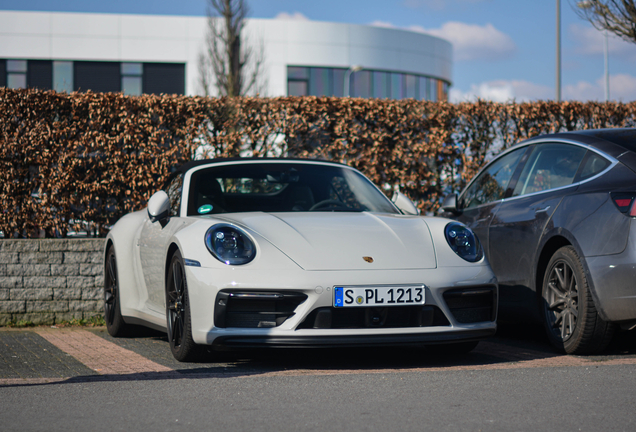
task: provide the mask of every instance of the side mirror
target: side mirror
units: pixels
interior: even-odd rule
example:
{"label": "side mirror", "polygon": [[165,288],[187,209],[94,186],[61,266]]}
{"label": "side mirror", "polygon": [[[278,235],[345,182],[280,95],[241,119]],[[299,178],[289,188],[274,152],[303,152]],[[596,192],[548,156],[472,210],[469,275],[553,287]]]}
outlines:
{"label": "side mirror", "polygon": [[168,195],[165,191],[159,191],[152,195],[148,203],[147,209],[149,218],[151,222],[161,221],[168,218],[170,214],[170,203]]}
{"label": "side mirror", "polygon": [[392,198],[392,201],[396,206],[399,209],[405,214],[412,215],[419,215],[420,211],[415,205],[407,196],[402,193],[398,191],[399,192],[395,192]]}
{"label": "side mirror", "polygon": [[457,204],[458,196],[455,192],[445,197],[441,207],[444,211],[448,212],[452,212],[454,213],[458,212]]}

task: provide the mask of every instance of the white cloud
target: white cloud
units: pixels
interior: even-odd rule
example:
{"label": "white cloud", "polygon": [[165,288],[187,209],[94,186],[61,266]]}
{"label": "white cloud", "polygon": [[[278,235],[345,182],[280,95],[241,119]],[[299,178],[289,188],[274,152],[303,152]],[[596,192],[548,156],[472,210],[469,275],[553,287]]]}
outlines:
{"label": "white cloud", "polygon": [[378,27],[387,28],[395,28],[397,27],[390,22],[389,22],[378,20],[369,23],[369,25]]}
{"label": "white cloud", "polygon": [[[403,29],[428,34],[442,38],[451,42],[453,46],[454,60],[459,61],[484,60],[498,60],[508,58],[516,52],[516,46],[511,37],[495,28],[492,24],[487,24],[482,26],[457,22],[448,22],[438,29],[426,29],[418,25],[413,25]],[[377,20],[370,23],[369,25],[386,28],[398,28],[390,22]]]}
{"label": "white cloud", "polygon": [[307,21],[309,20],[306,16],[299,12],[288,13],[286,12],[280,12],[273,18],[277,19],[288,20]]}
{"label": "white cloud", "polygon": [[477,99],[487,100],[497,102],[505,102],[514,101],[519,102],[544,99],[550,99],[552,90],[550,87],[521,80],[496,80],[477,84],[473,84],[469,90],[465,92],[451,87],[450,94],[450,98],[451,102],[473,101]]}
{"label": "white cloud", "polygon": [[[571,38],[577,42],[576,52],[585,55],[604,55],[604,50],[605,38],[604,33],[594,28],[577,24],[573,24],[569,26],[569,34]],[[608,35],[608,50],[609,54],[628,56],[636,60],[636,44],[625,41],[610,33]]]}
{"label": "white cloud", "polygon": [[[564,86],[563,91],[564,99],[584,101],[594,100],[601,101],[606,97],[604,93],[605,83],[604,77],[600,77],[595,83],[580,81],[578,83]],[[636,77],[625,74],[618,74],[614,75],[610,75],[610,100],[614,100],[627,102],[636,100]]]}
{"label": "white cloud", "polygon": [[496,60],[508,58],[516,51],[516,46],[511,37],[504,33],[498,30],[490,23],[483,26],[458,22],[446,22],[441,28],[424,30],[415,26],[411,27],[412,31],[420,29],[426,32],[450,41],[453,45],[455,57],[455,61],[488,60]]}
{"label": "white cloud", "polygon": [[407,7],[414,9],[421,8],[425,8],[438,11],[457,4],[478,3],[491,0],[404,0],[403,4]]}

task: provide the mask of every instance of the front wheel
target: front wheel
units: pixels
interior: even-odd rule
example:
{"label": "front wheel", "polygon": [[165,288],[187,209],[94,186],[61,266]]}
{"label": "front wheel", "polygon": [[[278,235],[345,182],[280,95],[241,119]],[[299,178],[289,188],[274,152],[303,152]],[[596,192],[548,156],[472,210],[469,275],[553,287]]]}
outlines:
{"label": "front wheel", "polygon": [[177,251],[171,259],[166,284],[166,305],[167,327],[167,334],[171,350],[173,355],[177,361],[186,362],[197,360],[201,352],[200,347],[192,340],[191,316],[189,304],[189,299],[185,274],[184,262],[180,253]]}
{"label": "front wheel", "polygon": [[599,318],[580,259],[573,246],[567,246],[559,249],[552,257],[547,267],[543,282],[542,293],[542,307],[543,323],[551,343],[559,350],[571,354],[589,354],[599,352],[606,348],[610,341],[614,330],[614,325]]}

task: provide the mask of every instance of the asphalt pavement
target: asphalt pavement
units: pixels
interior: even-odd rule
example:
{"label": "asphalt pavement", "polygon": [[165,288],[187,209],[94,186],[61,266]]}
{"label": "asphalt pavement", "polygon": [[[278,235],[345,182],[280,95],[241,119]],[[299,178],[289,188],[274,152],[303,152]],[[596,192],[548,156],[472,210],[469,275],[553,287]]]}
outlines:
{"label": "asphalt pavement", "polygon": [[149,430],[261,430],[265,431],[328,430],[524,430],[636,431],[636,333],[620,333],[605,354],[594,356],[566,356],[553,352],[540,331],[524,328],[502,328],[496,337],[481,342],[473,352],[464,356],[441,356],[422,348],[293,350],[267,350],[212,354],[197,363],[179,363],[173,359],[164,334],[146,330],[131,338],[111,338],[103,328],[61,328],[39,327],[23,329],[0,329],[0,431]]}

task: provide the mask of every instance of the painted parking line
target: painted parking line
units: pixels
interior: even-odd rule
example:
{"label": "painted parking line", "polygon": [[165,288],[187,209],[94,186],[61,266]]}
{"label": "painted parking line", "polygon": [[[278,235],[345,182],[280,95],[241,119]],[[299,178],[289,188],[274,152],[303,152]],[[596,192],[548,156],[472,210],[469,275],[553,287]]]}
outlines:
{"label": "painted parking line", "polygon": [[134,352],[121,347],[106,340],[86,330],[42,328],[34,331],[40,336],[63,351],[70,355],[91,369],[102,375],[112,374],[117,375],[162,372],[172,372],[172,369],[154,362]]}

